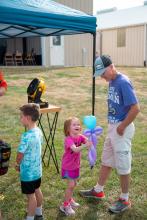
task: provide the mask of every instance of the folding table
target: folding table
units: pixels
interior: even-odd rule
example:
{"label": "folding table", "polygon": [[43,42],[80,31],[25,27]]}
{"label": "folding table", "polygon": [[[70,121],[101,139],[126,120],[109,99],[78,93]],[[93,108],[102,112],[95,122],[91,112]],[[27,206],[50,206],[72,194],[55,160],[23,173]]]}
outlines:
{"label": "folding table", "polygon": [[[40,115],[38,125],[41,129],[44,137],[45,145],[43,149],[42,156],[42,161],[45,166],[49,166],[50,162],[51,157],[52,158],[57,171],[59,174],[59,168],[57,159],[55,146],[54,144],[54,140],[56,129],[58,119],[58,115],[61,110],[61,108],[60,107],[49,104],[49,107],[47,108],[41,108],[40,111]],[[43,123],[43,118],[45,121],[45,118],[48,125],[48,129],[47,127],[46,129]]]}

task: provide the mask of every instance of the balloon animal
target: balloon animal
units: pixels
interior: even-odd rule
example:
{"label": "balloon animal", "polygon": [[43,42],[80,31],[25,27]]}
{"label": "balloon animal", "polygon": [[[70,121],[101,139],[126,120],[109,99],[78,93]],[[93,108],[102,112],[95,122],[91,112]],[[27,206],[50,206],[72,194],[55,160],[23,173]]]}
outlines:
{"label": "balloon animal", "polygon": [[84,134],[92,143],[92,145],[89,151],[88,152],[88,158],[91,169],[94,167],[96,161],[97,155],[96,147],[98,143],[98,138],[101,134],[103,131],[102,127],[98,126],[96,126],[97,120],[96,122],[96,117],[92,115],[88,116],[85,116],[83,122],[87,129],[84,130]]}

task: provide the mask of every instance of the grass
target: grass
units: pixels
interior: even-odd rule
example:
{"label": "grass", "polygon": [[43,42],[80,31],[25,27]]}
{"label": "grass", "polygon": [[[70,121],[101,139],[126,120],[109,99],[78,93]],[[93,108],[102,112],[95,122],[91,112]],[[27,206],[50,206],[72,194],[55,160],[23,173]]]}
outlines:
{"label": "grass", "polygon": [[[0,113],[1,117],[0,124],[0,138],[11,144],[12,148],[12,153],[9,171],[6,175],[0,177],[0,208],[2,211],[4,220],[22,220],[25,212],[25,198],[21,193],[18,173],[14,170],[14,165],[16,154],[16,150],[20,140],[20,136],[24,130],[19,121],[19,106],[27,102],[27,98],[26,89],[32,79],[36,77],[40,77],[44,79],[47,86],[47,90],[43,97],[50,103],[61,107],[62,109],[59,115],[55,139],[55,144],[58,162],[60,166],[63,149],[63,121],[69,116],[77,116],[82,120],[83,116],[91,114],[91,95],[92,91],[91,82],[91,68],[68,68],[55,70],[51,70],[42,68],[4,68],[5,77],[9,84],[7,94],[0,98]],[[147,68],[123,68],[119,67],[118,69],[127,74],[133,82],[140,102],[141,112],[135,121],[136,127],[136,133],[133,141],[133,145],[132,149],[133,155],[132,174],[131,178],[130,195],[132,203],[132,208],[127,212],[117,215],[111,215],[106,211],[112,200],[116,199],[120,193],[118,176],[114,170],[105,187],[106,198],[103,202],[99,202],[92,200],[85,200],[78,195],[78,190],[90,188],[96,184],[100,165],[100,157],[105,136],[107,129],[107,121],[106,117],[107,111],[107,106],[106,102],[107,96],[107,83],[98,77],[96,80],[96,101],[95,114],[97,118],[97,123],[104,128],[104,132],[100,139],[98,147],[98,159],[95,167],[90,171],[87,159],[87,154],[86,150],[82,152],[81,177],[74,196],[77,201],[81,204],[81,208],[76,211],[75,217],[67,217],[65,219],[84,220],[115,220],[119,219],[128,220],[143,220],[147,219],[147,168],[146,164],[147,158],[147,132],[146,128],[147,108]],[[51,159],[50,167],[43,167],[42,189],[44,196],[44,203],[43,207],[45,220],[61,220],[65,218],[59,211],[59,206],[63,199],[64,191],[66,186],[57,173],[52,160]],[[43,122],[46,129],[48,129],[45,118]],[[51,120],[53,116],[51,113]]]}

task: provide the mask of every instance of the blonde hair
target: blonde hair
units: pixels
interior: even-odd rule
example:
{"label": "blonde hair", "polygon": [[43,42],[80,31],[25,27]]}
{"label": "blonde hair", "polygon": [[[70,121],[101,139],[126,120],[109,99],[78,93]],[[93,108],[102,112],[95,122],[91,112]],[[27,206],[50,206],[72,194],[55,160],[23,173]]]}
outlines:
{"label": "blonde hair", "polygon": [[66,119],[64,123],[64,132],[65,136],[69,136],[70,134],[70,129],[71,123],[74,119],[75,120],[79,121],[80,125],[81,125],[80,119],[76,117],[70,117]]}

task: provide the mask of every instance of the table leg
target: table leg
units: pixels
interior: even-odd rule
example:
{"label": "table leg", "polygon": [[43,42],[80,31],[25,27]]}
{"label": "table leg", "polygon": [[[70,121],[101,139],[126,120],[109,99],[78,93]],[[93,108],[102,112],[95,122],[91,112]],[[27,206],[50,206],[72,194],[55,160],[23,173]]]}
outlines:
{"label": "table leg", "polygon": [[[59,168],[57,159],[56,154],[54,143],[54,139],[55,135],[57,122],[58,118],[58,112],[55,113],[52,123],[51,121],[50,121],[48,113],[47,114],[47,118],[49,129],[49,135],[47,136],[45,132],[44,128],[41,122],[42,114],[40,116],[38,125],[41,127],[42,132],[45,139],[46,144],[42,157],[42,161],[45,166],[46,166],[49,166],[50,162],[50,158],[52,157],[54,164],[58,173],[59,173]],[[46,165],[45,161],[45,157],[48,149],[49,151],[48,160],[47,165]]]}

